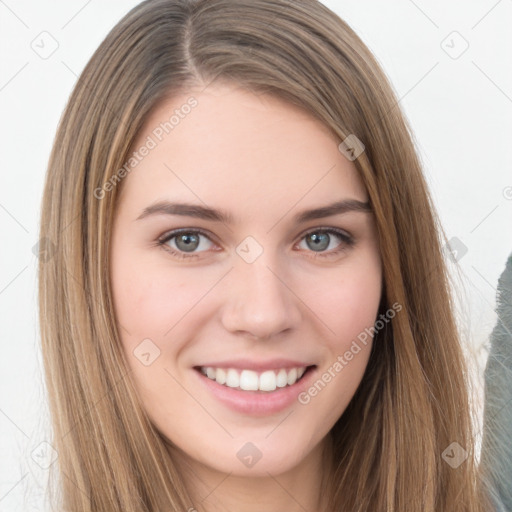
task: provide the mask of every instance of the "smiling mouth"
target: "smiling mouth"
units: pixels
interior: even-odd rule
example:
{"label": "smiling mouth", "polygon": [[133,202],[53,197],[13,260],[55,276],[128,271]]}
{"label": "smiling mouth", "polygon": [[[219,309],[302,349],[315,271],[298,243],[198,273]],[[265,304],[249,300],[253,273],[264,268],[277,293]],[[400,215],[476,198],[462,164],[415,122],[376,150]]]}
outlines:
{"label": "smiling mouth", "polygon": [[258,372],[246,369],[241,370],[232,368],[196,367],[194,369],[219,384],[229,388],[245,391],[252,391],[269,393],[284,388],[292,386],[303,378],[310,371],[316,367],[315,365],[290,368],[283,368]]}

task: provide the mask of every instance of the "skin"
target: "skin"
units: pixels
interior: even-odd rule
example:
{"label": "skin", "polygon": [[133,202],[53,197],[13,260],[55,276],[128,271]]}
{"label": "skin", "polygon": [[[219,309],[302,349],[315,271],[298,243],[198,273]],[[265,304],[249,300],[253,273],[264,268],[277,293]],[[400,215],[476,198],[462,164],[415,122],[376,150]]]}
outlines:
{"label": "skin", "polygon": [[[306,406],[297,401],[279,413],[257,417],[230,410],[202,386],[193,367],[204,362],[239,357],[266,359],[281,357],[316,363],[319,376],[334,364],[363,330],[375,324],[381,292],[382,269],[373,214],[364,212],[350,212],[298,223],[293,219],[297,213],[345,199],[369,200],[354,165],[338,149],[339,140],[322,124],[301,109],[269,95],[257,95],[230,83],[214,83],[204,90],[196,89],[163,102],[150,116],[133,147],[140,147],[155,128],[193,95],[198,103],[124,179],[114,221],[111,249],[111,282],[121,339],[143,406],[154,424],[169,442],[169,447],[195,497],[193,508],[207,511],[320,510],[320,479],[331,467],[321,453],[329,453],[330,430],[343,413],[360,382],[369,358],[371,340]],[[186,202],[226,210],[234,219],[229,224],[186,216],[159,214],[137,219],[148,206],[162,200]],[[156,243],[160,237],[178,228],[202,229],[212,236],[202,238],[193,258],[181,259]],[[353,246],[331,234],[328,249],[316,250],[308,245],[306,234],[330,227],[342,230],[354,238]],[[264,251],[253,263],[247,263],[235,250],[247,236],[253,237]],[[133,354],[143,339],[149,339],[161,352],[147,367]],[[263,454],[253,467],[245,467],[236,454],[250,440]],[[174,238],[165,245],[179,252]]]}

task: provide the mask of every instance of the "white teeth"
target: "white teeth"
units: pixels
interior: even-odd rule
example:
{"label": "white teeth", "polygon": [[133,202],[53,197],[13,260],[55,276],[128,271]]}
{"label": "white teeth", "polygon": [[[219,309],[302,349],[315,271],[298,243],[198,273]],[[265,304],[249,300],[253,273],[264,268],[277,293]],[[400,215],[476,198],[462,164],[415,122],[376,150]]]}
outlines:
{"label": "white teeth", "polygon": [[294,384],[297,380],[297,370],[296,368],[292,368],[288,373],[287,380],[288,385],[290,385]]}
{"label": "white teeth", "polygon": [[286,370],[282,369],[278,372],[278,373],[276,377],[276,383],[277,387],[284,387],[287,385],[288,381],[287,374]]}
{"label": "white teeth", "polygon": [[201,372],[209,378],[220,384],[233,388],[238,388],[245,390],[257,391],[257,390],[269,392],[274,391],[278,388],[281,388],[292,385],[303,376],[308,367],[300,367],[288,369],[272,370],[268,370],[259,374],[255,371],[245,369],[241,371],[231,368],[227,369],[210,367],[201,367]]}
{"label": "white teeth", "polygon": [[259,380],[259,389],[262,391],[274,391],[276,388],[276,375],[274,371],[265,371],[260,375]]}
{"label": "white teeth", "polygon": [[226,381],[225,385],[229,387],[239,387],[240,381],[239,375],[236,369],[228,369],[227,372]]}
{"label": "white teeth", "polygon": [[216,371],[216,373],[215,380],[220,384],[225,384],[227,375],[225,370],[218,368]]}
{"label": "white teeth", "polygon": [[256,372],[249,370],[243,370],[241,373],[239,383],[239,387],[244,390],[258,390],[259,385],[258,376]]}

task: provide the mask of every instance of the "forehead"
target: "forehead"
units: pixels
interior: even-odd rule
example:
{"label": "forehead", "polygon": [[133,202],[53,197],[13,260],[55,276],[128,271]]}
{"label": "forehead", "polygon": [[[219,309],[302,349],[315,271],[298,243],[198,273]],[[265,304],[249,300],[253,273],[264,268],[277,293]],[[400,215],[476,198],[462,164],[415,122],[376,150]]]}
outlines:
{"label": "forehead", "polygon": [[138,159],[123,184],[122,201],[136,208],[143,208],[156,200],[191,200],[226,209],[261,215],[266,211],[270,218],[300,202],[302,207],[349,197],[367,201],[366,191],[353,163],[346,159],[338,149],[339,140],[329,129],[303,109],[274,96],[253,93],[232,84],[211,84],[205,90],[192,90],[165,100],[151,113],[133,146],[133,152],[148,147]]}

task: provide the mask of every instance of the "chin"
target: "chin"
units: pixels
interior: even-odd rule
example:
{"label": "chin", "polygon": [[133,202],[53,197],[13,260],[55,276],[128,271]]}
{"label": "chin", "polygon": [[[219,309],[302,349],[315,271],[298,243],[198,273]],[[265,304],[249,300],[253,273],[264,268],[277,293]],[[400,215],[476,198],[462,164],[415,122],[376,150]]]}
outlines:
{"label": "chin", "polygon": [[308,440],[310,444],[312,439],[292,439],[284,434],[280,436],[266,432],[259,437],[246,436],[231,440],[220,450],[203,452],[193,457],[202,464],[217,471],[240,477],[266,477],[270,474],[274,476],[285,473],[293,469],[306,459],[315,448],[315,445],[308,445]]}

